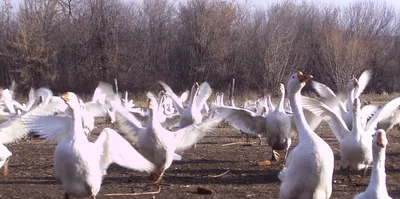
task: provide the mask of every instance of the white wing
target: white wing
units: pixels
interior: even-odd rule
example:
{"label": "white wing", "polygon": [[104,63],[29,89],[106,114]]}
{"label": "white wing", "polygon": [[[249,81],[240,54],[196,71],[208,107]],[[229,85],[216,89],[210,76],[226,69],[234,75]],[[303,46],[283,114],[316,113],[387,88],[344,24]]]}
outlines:
{"label": "white wing", "polygon": [[207,82],[203,82],[200,86],[198,96],[196,96],[195,101],[196,107],[197,107],[201,110],[206,102],[210,96],[212,92],[212,90],[210,86]]}
{"label": "white wing", "polygon": [[216,110],[217,114],[222,114],[221,118],[222,117],[228,121],[237,128],[238,128],[244,132],[249,133],[255,135],[266,133],[265,127],[265,123],[266,119],[264,117],[253,112],[245,109],[230,107],[218,107]]}
{"label": "white wing", "polygon": [[189,90],[185,90],[181,95],[180,97],[180,101],[183,103],[184,102],[188,99],[190,92]]}
{"label": "white wing", "polygon": [[68,134],[71,128],[72,122],[72,117],[68,116],[50,115],[46,115],[48,116],[35,116],[28,118],[24,121],[25,123],[26,124],[30,126],[30,135],[36,135],[40,137],[48,140],[60,142],[67,137]]}
{"label": "white wing", "polygon": [[114,130],[109,128],[105,128],[101,133],[94,144],[102,149],[101,161],[101,165],[103,169],[107,169],[111,163],[115,163],[126,168],[140,171],[149,172],[154,171],[154,165],[145,158],[139,153],[122,137]]}
{"label": "white wing", "polygon": [[188,148],[194,144],[199,140],[204,137],[206,133],[212,131],[222,120],[222,118],[217,117],[215,118],[209,119],[205,121],[200,124],[193,124],[185,127],[174,132],[176,143],[176,151],[180,152]]}
{"label": "white wing", "polygon": [[387,118],[388,117],[399,107],[400,103],[400,97],[394,99],[389,102],[375,113],[373,117],[369,120],[365,128],[367,130],[374,128],[376,128],[378,122],[379,122],[383,119]]}
{"label": "white wing", "polygon": [[302,101],[303,108],[304,108],[315,114],[323,117],[327,117],[329,119],[327,122],[339,142],[343,139],[346,134],[350,133],[350,132],[342,118],[335,112],[323,103],[316,100],[315,99],[303,96]]}
{"label": "white wing", "polygon": [[366,72],[365,70],[359,78],[358,81],[358,89],[356,89],[354,94],[354,98],[359,98],[359,97],[361,94],[365,89],[371,77],[371,72],[370,70],[366,70]]}
{"label": "white wing", "polygon": [[7,121],[1,124],[0,127],[0,141],[3,143],[8,143],[13,142],[25,136],[30,132],[32,132],[34,127],[28,124],[27,121],[31,118],[36,117],[42,115],[48,115],[53,114],[55,110],[59,108],[60,104],[54,103],[50,103],[49,105],[37,107],[26,113],[20,116],[16,116],[11,118]]}
{"label": "white wing", "polygon": [[117,105],[116,110],[115,114],[116,116],[116,120],[125,138],[132,142],[137,142],[137,138],[139,134],[139,133],[143,132],[142,130],[144,129],[140,121],[133,116],[127,109],[121,106]]}
{"label": "white wing", "polygon": [[173,91],[165,82],[159,81],[159,82],[163,87],[166,93],[171,97],[173,101],[176,106],[175,108],[177,109],[180,114],[182,114],[182,113],[184,109],[183,104],[181,100]]}
{"label": "white wing", "polygon": [[329,87],[324,84],[314,81],[312,81],[312,85],[313,87],[320,96],[324,98],[335,97],[336,97],[336,95]]}

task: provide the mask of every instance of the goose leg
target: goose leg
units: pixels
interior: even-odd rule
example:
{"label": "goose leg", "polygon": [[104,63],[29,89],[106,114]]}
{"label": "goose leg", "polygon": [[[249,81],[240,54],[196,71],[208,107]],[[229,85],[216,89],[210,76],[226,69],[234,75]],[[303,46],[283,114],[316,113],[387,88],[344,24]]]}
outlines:
{"label": "goose leg", "polygon": [[91,197],[91,199],[95,199],[96,198],[93,194]]}
{"label": "goose leg", "polygon": [[8,167],[9,159],[8,157],[4,165],[3,166],[3,176],[5,176],[5,178],[8,174]]}
{"label": "goose leg", "polygon": [[246,142],[249,143],[250,143],[250,139],[248,134],[246,134]]}
{"label": "goose leg", "polygon": [[350,167],[349,167],[345,170],[347,170],[347,174],[349,174],[347,176],[349,181],[353,182],[354,181],[351,176],[350,169]]}
{"label": "goose leg", "polygon": [[65,192],[64,195],[64,199],[70,199],[71,198],[67,192]]}
{"label": "goose leg", "polygon": [[279,161],[280,157],[279,153],[277,151],[273,150],[272,151],[271,161]]}
{"label": "goose leg", "polygon": [[285,160],[287,160],[288,152],[288,150],[285,150],[285,158],[284,156]]}
{"label": "goose leg", "polygon": [[160,174],[158,173],[152,173],[155,175],[153,176],[155,181],[154,180],[154,184],[160,184],[161,183],[163,179],[162,178],[165,171],[164,169]]}
{"label": "goose leg", "polygon": [[259,141],[259,145],[262,145],[262,141],[260,133],[258,136]]}

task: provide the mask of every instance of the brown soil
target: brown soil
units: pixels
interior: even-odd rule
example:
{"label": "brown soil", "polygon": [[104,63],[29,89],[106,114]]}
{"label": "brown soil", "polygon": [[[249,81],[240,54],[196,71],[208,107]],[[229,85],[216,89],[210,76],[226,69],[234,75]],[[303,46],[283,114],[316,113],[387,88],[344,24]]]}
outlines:
{"label": "brown soil", "polygon": [[[257,162],[271,158],[271,149],[265,144],[259,146],[256,139],[252,139],[253,144],[249,147],[239,144],[223,146],[229,143],[246,141],[237,130],[228,127],[217,129],[200,141],[197,147],[184,152],[182,161],[174,162],[167,171],[164,178],[166,185],[162,185],[160,193],[150,195],[115,197],[106,197],[108,198],[162,198],[166,199],[191,198],[279,198],[279,190],[280,182],[277,175],[282,168],[283,160],[279,162],[274,162],[269,166],[258,166]],[[27,138],[19,143],[11,144],[7,146],[13,154],[10,160],[9,173],[8,177],[0,177],[0,198],[62,198],[64,193],[62,186],[54,179],[53,154],[57,143],[32,138]],[[105,198],[105,194],[118,193],[136,193],[157,191],[159,187],[149,186],[148,174],[138,172],[125,169],[116,165],[111,165],[103,182],[102,188],[97,198]],[[333,180],[333,193],[331,198],[353,198],[356,194],[365,190],[369,182],[370,170],[367,177],[362,177],[360,172],[352,172],[353,181],[348,180],[346,173],[339,170],[338,145],[327,126],[323,125],[315,131],[330,144],[335,154],[335,168]],[[388,134],[389,142],[386,162],[387,184],[389,195],[395,198],[400,198],[400,133],[395,129]],[[95,138],[102,128],[106,126],[104,122],[100,122],[91,138]],[[203,195],[198,192],[198,187],[206,189],[201,191]],[[204,194],[212,191],[210,195]],[[292,145],[296,145],[296,139]]]}

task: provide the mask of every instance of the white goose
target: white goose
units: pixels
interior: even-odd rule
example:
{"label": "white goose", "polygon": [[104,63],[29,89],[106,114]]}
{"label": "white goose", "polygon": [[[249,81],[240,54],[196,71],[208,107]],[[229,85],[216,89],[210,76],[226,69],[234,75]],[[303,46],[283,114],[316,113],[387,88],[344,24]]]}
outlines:
{"label": "white goose", "polygon": [[[324,103],[329,107],[335,111],[340,114],[347,126],[351,131],[352,125],[352,109],[353,103],[355,98],[359,98],[362,93],[366,87],[370,79],[371,75],[371,71],[365,70],[361,75],[358,80],[352,76],[347,85],[347,89],[345,94],[341,93],[337,95],[326,85],[315,81],[311,82],[314,88],[320,96],[324,99]],[[370,114],[370,112],[362,111],[366,114]],[[345,101],[342,101],[344,97]],[[367,116],[361,116],[362,118]]]}
{"label": "white goose", "polygon": [[288,95],[293,113],[294,120],[298,131],[299,141],[298,145],[290,152],[284,169],[279,173],[279,177],[282,182],[280,189],[280,198],[283,199],[297,198],[304,199],[326,199],[330,197],[332,192],[332,179],[334,167],[334,158],[332,150],[327,143],[314,132],[307,123],[301,106],[302,102],[301,89],[305,86],[306,82],[312,78],[312,76],[304,75],[300,72],[291,75],[287,87]]}
{"label": "white goose", "polygon": [[388,142],[385,131],[380,129],[375,132],[372,142],[373,156],[373,163],[372,172],[369,184],[365,192],[361,193],[354,197],[354,199],[392,199],[388,194],[386,186],[385,160],[386,147]]}
{"label": "white goose", "polygon": [[171,97],[174,102],[175,107],[181,115],[181,121],[180,119],[179,129],[189,125],[194,124],[198,124],[202,122],[203,116],[201,112],[212,92],[210,85],[207,82],[203,82],[200,86],[196,81],[192,87],[190,95],[190,101],[188,107],[183,108],[181,100],[177,98],[177,97],[169,86],[163,82],[159,82],[163,87],[167,95]]}
{"label": "white goose", "polygon": [[59,106],[59,104],[50,104],[45,110],[41,107],[37,107],[28,112],[24,113],[21,115],[12,117],[8,120],[0,124],[0,169],[3,165],[3,175],[5,176],[7,175],[9,158],[13,154],[2,144],[6,144],[14,142],[24,137],[33,130],[32,126],[31,126],[25,122],[31,118],[38,115],[46,115],[53,114]]}
{"label": "white goose", "polygon": [[284,84],[280,84],[279,98],[277,107],[270,113],[266,115],[266,123],[267,141],[269,145],[272,149],[272,155],[271,160],[275,161],[279,160],[279,153],[275,150],[285,150],[285,160],[286,160],[289,148],[291,144],[291,137],[296,131],[293,118],[291,114],[286,113],[284,106],[285,90]]}
{"label": "white goose", "polygon": [[[88,141],[83,129],[82,122],[82,114],[80,105],[78,99],[74,93],[68,92],[61,97],[73,111],[73,119],[67,136],[56,147],[54,155],[54,165],[56,178],[62,182],[65,192],[65,198],[76,197],[80,198],[85,197],[95,198],[100,189],[103,177],[106,173],[106,170],[111,163],[115,163],[126,168],[142,171],[149,172],[154,169],[154,165],[137,152],[131,145],[116,132],[112,129],[106,128],[102,131],[97,139],[94,143]],[[52,130],[52,121],[48,121],[45,127],[52,133],[57,133],[58,128]],[[32,118],[33,122],[40,117]]]}
{"label": "white goose", "polygon": [[304,101],[303,106],[311,111],[315,114],[325,117],[330,127],[338,140],[340,145],[341,163],[341,169],[352,169],[359,170],[364,169],[364,176],[368,168],[372,161],[372,150],[371,143],[372,139],[371,135],[373,135],[378,122],[387,117],[400,105],[400,97],[394,99],[389,102],[382,108],[364,125],[360,111],[360,102],[359,98],[355,98],[352,113],[353,113],[352,130],[350,131],[340,115],[321,102],[318,101],[311,98],[305,98]]}
{"label": "white goose", "polygon": [[155,164],[156,168],[152,175],[154,183],[160,183],[164,173],[170,166],[175,155],[175,151],[180,152],[188,148],[194,144],[205,135],[205,133],[209,131],[221,121],[221,119],[210,119],[198,125],[195,124],[189,125],[174,132],[168,130],[161,126],[157,113],[158,106],[156,98],[153,94],[148,93],[148,104],[149,120],[146,127],[143,127],[139,121],[123,107],[117,103],[112,103],[116,110],[117,122],[124,133],[127,139],[138,144],[139,150],[142,155]]}

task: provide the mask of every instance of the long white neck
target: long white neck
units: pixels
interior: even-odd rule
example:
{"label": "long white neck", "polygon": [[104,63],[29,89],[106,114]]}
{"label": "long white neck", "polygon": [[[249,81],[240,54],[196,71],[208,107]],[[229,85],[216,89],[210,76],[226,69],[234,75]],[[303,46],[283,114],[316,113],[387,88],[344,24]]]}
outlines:
{"label": "long white neck", "polygon": [[70,106],[70,107],[72,111],[72,128],[69,133],[68,136],[68,137],[73,140],[79,139],[83,139],[79,137],[83,137],[85,141],[87,138],[85,134],[84,135],[83,122],[82,118],[83,116],[82,111],[80,106],[78,105],[77,105],[73,107]]}
{"label": "long white neck", "polygon": [[278,101],[279,99],[278,103],[278,107],[277,108],[279,112],[283,112],[285,111],[284,106],[284,102],[285,94],[284,92],[286,91],[282,91],[279,93],[279,97]]}
{"label": "long white neck", "polygon": [[197,94],[198,89],[194,87],[191,89],[190,97],[190,101],[188,107],[188,109],[192,109],[194,107],[196,106],[193,106],[195,98],[195,97]]}
{"label": "long white neck", "polygon": [[[362,127],[362,123],[360,113],[361,112],[359,106],[358,104],[356,110],[352,109],[352,132],[356,134],[354,135],[360,135],[364,132]],[[359,102],[360,101],[356,102],[359,103]]]}
{"label": "long white neck", "polygon": [[[378,149],[373,149],[373,165],[372,169],[371,178],[369,185],[366,189],[374,189],[378,192],[376,193],[382,194],[386,193],[387,196],[386,180],[385,165],[385,157],[386,157],[385,153],[385,149],[378,147]],[[375,147],[377,146],[372,146]]]}
{"label": "long white neck", "polygon": [[288,96],[290,101],[290,105],[292,109],[293,115],[298,132],[300,141],[303,142],[312,142],[310,134],[311,133],[313,132],[309,126],[307,122],[303,113],[303,109],[301,106],[302,102],[301,95],[300,91],[295,92],[294,94],[289,92]]}
{"label": "long white neck", "polygon": [[355,89],[354,87],[350,87],[349,89],[348,87],[347,93],[348,97],[347,95],[347,111],[350,111],[348,112],[352,111],[352,106],[355,98],[354,95]]}
{"label": "long white neck", "polygon": [[270,113],[275,110],[275,107],[273,103],[272,102],[270,94],[267,98],[267,102],[269,110],[268,112]]}

